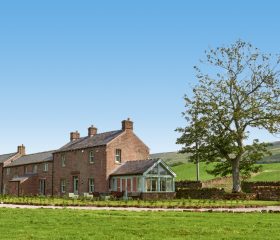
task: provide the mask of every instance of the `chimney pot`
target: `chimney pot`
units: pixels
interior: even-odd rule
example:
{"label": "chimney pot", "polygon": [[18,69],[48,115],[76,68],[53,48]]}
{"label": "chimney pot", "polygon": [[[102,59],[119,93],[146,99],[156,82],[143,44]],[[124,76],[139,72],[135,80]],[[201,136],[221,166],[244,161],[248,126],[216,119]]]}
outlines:
{"label": "chimney pot", "polygon": [[133,122],[129,119],[131,118],[127,118],[127,120],[123,120],[122,123],[122,129],[123,131],[128,130],[133,130]]}
{"label": "chimney pot", "polygon": [[25,155],[26,154],[25,150],[25,146],[23,144],[19,146],[18,147],[18,151],[17,152],[21,155]]}
{"label": "chimney pot", "polygon": [[80,133],[77,131],[73,132],[71,132],[70,135],[70,141],[74,141],[80,138]]}
{"label": "chimney pot", "polygon": [[97,129],[98,128],[94,127],[94,125],[91,125],[88,129],[88,137],[91,137],[97,134]]}

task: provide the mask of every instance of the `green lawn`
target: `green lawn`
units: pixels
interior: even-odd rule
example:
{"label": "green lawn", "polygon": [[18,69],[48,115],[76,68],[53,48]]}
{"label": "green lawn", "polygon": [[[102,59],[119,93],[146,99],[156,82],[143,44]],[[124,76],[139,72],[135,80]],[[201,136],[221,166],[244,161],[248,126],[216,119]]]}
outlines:
{"label": "green lawn", "polygon": [[[196,180],[196,165],[193,163],[187,163],[172,167],[172,169],[177,175],[176,179],[177,181],[182,180]],[[200,163],[200,179],[203,181],[215,178],[214,176],[207,173],[206,170],[207,169],[211,169],[213,166],[213,164],[207,164],[203,162],[204,163]]]}
{"label": "green lawn", "polygon": [[272,163],[270,164],[262,164],[262,169],[260,173],[254,176],[249,180],[252,181],[280,181],[280,163]]}
{"label": "green lawn", "polygon": [[[272,163],[268,164],[261,164],[262,168],[261,172],[251,178],[250,181],[280,181],[280,163]],[[192,163],[185,163],[187,164],[183,164],[176,166],[172,167],[172,169],[177,175],[176,181],[183,180],[196,180],[196,165]],[[206,172],[206,169],[211,169],[213,166],[213,164],[200,163],[200,179],[203,181],[215,178],[215,176],[211,175]]]}
{"label": "green lawn", "polygon": [[0,239],[14,240],[37,239],[120,239],[179,239],[252,239],[279,239],[280,219],[280,214],[262,213],[208,213],[144,212],[103,211],[68,210],[35,209],[1,209],[0,214]]}

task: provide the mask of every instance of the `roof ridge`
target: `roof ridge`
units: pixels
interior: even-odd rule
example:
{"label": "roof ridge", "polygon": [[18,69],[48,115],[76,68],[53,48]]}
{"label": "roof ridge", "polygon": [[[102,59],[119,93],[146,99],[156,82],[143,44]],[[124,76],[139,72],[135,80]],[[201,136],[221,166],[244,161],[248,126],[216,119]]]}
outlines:
{"label": "roof ridge", "polygon": [[162,159],[160,158],[148,158],[146,159],[131,160],[125,162],[125,163],[129,162],[142,161],[150,161],[148,160],[152,161],[150,160],[156,161]]}
{"label": "roof ridge", "polygon": [[[97,135],[105,134],[115,132],[120,132],[124,130],[111,130],[113,131],[109,131],[98,133],[94,134],[96,135],[91,136],[92,137],[96,136]],[[90,136],[86,136],[82,137],[80,137],[80,138],[76,140],[78,140],[82,138],[89,138]]]}
{"label": "roof ridge", "polygon": [[[49,151],[45,151],[34,153],[24,155],[23,154],[20,158],[23,157],[32,155],[44,153],[57,151],[55,150],[47,150]],[[19,159],[19,158],[18,158],[18,159]]]}

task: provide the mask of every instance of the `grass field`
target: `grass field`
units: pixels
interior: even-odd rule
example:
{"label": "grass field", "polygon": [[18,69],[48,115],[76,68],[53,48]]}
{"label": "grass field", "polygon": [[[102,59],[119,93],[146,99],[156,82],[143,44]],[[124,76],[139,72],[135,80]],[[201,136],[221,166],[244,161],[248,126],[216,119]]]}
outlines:
{"label": "grass field", "polygon": [[64,210],[40,209],[35,210],[27,209],[1,209],[0,214],[0,240],[21,239],[19,240],[34,239],[120,239],[205,239],[209,240],[214,239],[279,239],[280,219],[280,214],[260,213],[240,213],[236,214],[230,213],[207,213],[143,212],[106,211]]}
{"label": "grass field", "polygon": [[[172,170],[177,174],[176,181],[185,180],[196,180],[196,165],[193,163],[186,163],[176,166],[172,167]],[[214,176],[207,173],[205,169],[209,169],[213,168],[213,164],[206,165],[208,164],[204,163],[200,163],[200,180],[203,181],[215,178]]]}
{"label": "grass field", "polygon": [[[262,166],[262,170],[251,178],[250,181],[280,181],[280,163],[271,163],[267,164],[261,164]],[[173,170],[177,175],[176,181],[183,180],[196,180],[196,165],[192,163],[186,163],[176,166],[172,167]],[[203,181],[215,178],[215,176],[211,175],[206,172],[206,169],[211,169],[213,166],[213,164],[200,163],[200,179]]]}
{"label": "grass field", "polygon": [[[159,153],[151,154],[151,157],[154,158],[160,158],[170,165],[175,165],[179,163],[187,163],[189,160],[189,155],[187,154],[180,154],[176,152],[162,152],[164,153]],[[273,142],[269,149],[273,155],[264,157],[264,159],[259,163],[273,163],[277,162],[280,163],[280,141],[276,142]]]}
{"label": "grass field", "polygon": [[249,180],[252,181],[280,181],[280,163],[271,163],[269,164],[262,164],[262,169],[260,173],[254,176]]}

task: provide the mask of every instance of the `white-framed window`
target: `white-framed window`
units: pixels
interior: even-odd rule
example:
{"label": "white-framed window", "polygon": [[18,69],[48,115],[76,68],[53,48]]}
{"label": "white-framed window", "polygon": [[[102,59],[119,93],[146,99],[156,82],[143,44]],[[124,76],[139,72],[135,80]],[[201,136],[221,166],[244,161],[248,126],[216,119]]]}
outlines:
{"label": "white-framed window", "polygon": [[10,175],[10,168],[6,168],[6,175]]}
{"label": "white-framed window", "polygon": [[28,173],[28,166],[24,166],[24,172],[25,174]]}
{"label": "white-framed window", "polygon": [[158,187],[157,185],[158,179],[156,178],[150,177],[152,178],[146,178],[146,190],[149,192],[154,192],[158,191]]}
{"label": "white-framed window", "polygon": [[94,178],[89,178],[88,185],[89,183],[89,193],[95,192],[94,191]]}
{"label": "white-framed window", "polygon": [[38,166],[37,165],[33,165],[33,173],[37,173],[38,170]]}
{"label": "white-framed window", "polygon": [[43,166],[43,170],[44,172],[48,172],[48,163],[44,163]]}
{"label": "white-framed window", "polygon": [[65,179],[61,179],[60,183],[61,193],[65,193],[66,191],[66,180]]}
{"label": "white-framed window", "polygon": [[65,155],[64,153],[61,157],[61,166],[64,167],[66,166],[66,160]]}
{"label": "white-framed window", "polygon": [[121,163],[121,149],[116,149],[115,152],[115,161],[119,163]]}
{"label": "white-framed window", "polygon": [[89,163],[93,164],[94,162],[94,151],[93,150],[89,152]]}

